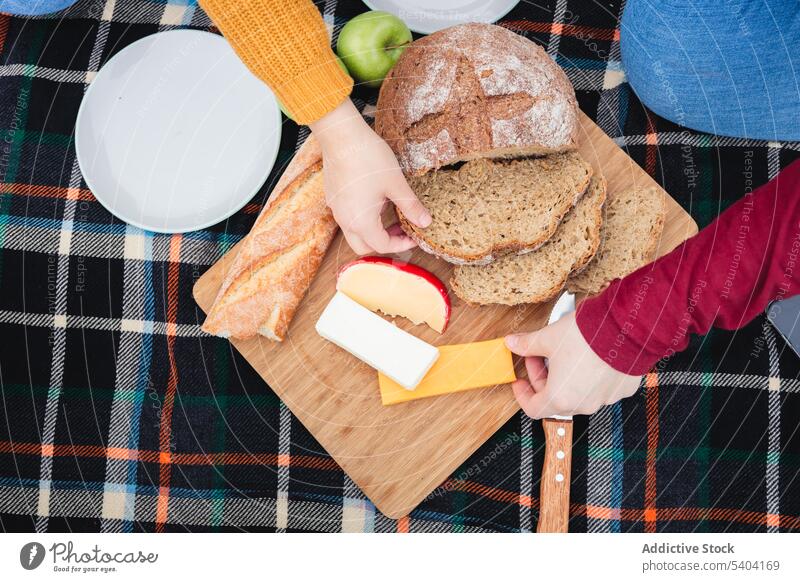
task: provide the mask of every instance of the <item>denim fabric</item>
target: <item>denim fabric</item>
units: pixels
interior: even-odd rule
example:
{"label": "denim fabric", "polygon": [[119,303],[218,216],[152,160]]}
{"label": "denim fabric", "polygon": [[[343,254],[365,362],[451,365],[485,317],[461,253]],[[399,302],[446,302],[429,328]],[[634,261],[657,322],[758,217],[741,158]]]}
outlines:
{"label": "denim fabric", "polygon": [[796,0],[628,0],[621,22],[621,48],[623,65],[632,88],[645,105],[659,115],[686,127],[720,135],[771,140],[800,140],[800,3]]}
{"label": "denim fabric", "polygon": [[0,0],[0,12],[18,15],[23,15],[27,16],[47,14],[59,11],[75,3],[77,0]]}

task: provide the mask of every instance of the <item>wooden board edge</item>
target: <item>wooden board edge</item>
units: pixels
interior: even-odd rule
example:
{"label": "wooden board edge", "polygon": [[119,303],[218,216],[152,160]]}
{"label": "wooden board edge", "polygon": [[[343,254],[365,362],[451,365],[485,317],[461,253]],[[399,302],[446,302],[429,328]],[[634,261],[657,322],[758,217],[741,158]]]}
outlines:
{"label": "wooden board edge", "polygon": [[[401,507],[395,507],[391,500],[387,502],[376,502],[368,496],[377,509],[387,517],[394,519],[399,519],[407,516],[440,486],[447,481],[448,476],[452,475],[458,467],[473,455],[486,443],[488,439],[479,440],[475,446],[470,448],[469,453],[465,458],[454,462],[441,465],[440,472],[445,472],[446,477],[432,486],[428,485],[422,489],[421,493],[410,502]],[[499,417],[487,430],[490,438],[522,409],[515,403]],[[366,490],[354,480],[361,490]]]}
{"label": "wooden board edge", "polygon": [[192,296],[195,302],[200,309],[204,314],[207,314],[210,307],[210,305],[207,309],[204,305],[205,301],[200,298],[198,289],[204,281],[206,277],[212,269],[217,263],[215,262],[196,280],[192,288]]}
{"label": "wooden board edge", "polygon": [[216,299],[216,295],[219,291],[219,287],[214,297],[206,298],[202,296],[200,290],[206,283],[206,279],[213,277],[216,270],[223,269],[220,275],[220,282],[224,281],[228,263],[233,261],[238,251],[238,247],[242,244],[246,237],[244,238],[231,247],[220,257],[206,269],[204,273],[197,279],[192,287],[192,296],[198,306],[207,315]]}

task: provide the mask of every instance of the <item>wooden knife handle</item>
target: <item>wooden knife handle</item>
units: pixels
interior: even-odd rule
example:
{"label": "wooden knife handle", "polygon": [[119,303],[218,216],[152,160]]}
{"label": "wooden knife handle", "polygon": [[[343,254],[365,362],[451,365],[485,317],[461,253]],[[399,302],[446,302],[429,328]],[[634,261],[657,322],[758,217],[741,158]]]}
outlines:
{"label": "wooden knife handle", "polygon": [[571,460],[573,425],[573,420],[543,419],[543,426],[545,437],[545,455],[540,487],[540,513],[536,532],[545,533],[564,533],[568,532],[571,473]]}

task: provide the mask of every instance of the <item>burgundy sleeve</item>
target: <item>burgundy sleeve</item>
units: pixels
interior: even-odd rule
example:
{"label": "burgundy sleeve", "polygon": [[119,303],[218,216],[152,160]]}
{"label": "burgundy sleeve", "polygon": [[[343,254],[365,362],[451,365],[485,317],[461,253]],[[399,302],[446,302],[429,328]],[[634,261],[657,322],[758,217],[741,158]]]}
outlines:
{"label": "burgundy sleeve", "polygon": [[787,298],[800,292],[800,164],[799,160],[786,168],[767,184],[745,195],[708,226],[667,255],[621,279],[614,281],[603,293],[582,303],[577,311],[577,323],[582,334],[595,352],[615,369],[633,375],[646,374],[659,359],[685,349],[691,334],[706,334],[711,327],[738,329],[763,312],[771,300]]}

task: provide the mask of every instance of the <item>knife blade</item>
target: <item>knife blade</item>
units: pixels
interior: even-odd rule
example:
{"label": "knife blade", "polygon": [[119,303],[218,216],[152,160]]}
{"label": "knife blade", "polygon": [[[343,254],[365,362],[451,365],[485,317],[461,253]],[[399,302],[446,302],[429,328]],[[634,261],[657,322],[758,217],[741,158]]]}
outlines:
{"label": "knife blade", "polygon": [[[558,298],[551,311],[547,325],[551,325],[559,320],[566,315],[575,311],[576,305],[575,294],[566,291]],[[552,418],[558,419],[571,420],[573,416],[564,416],[554,415]],[[547,365],[547,360],[544,361]]]}
{"label": "knife blade", "polygon": [[575,311],[576,305],[575,294],[565,291],[557,300],[552,309],[548,321],[548,325],[553,324],[564,316]]}

